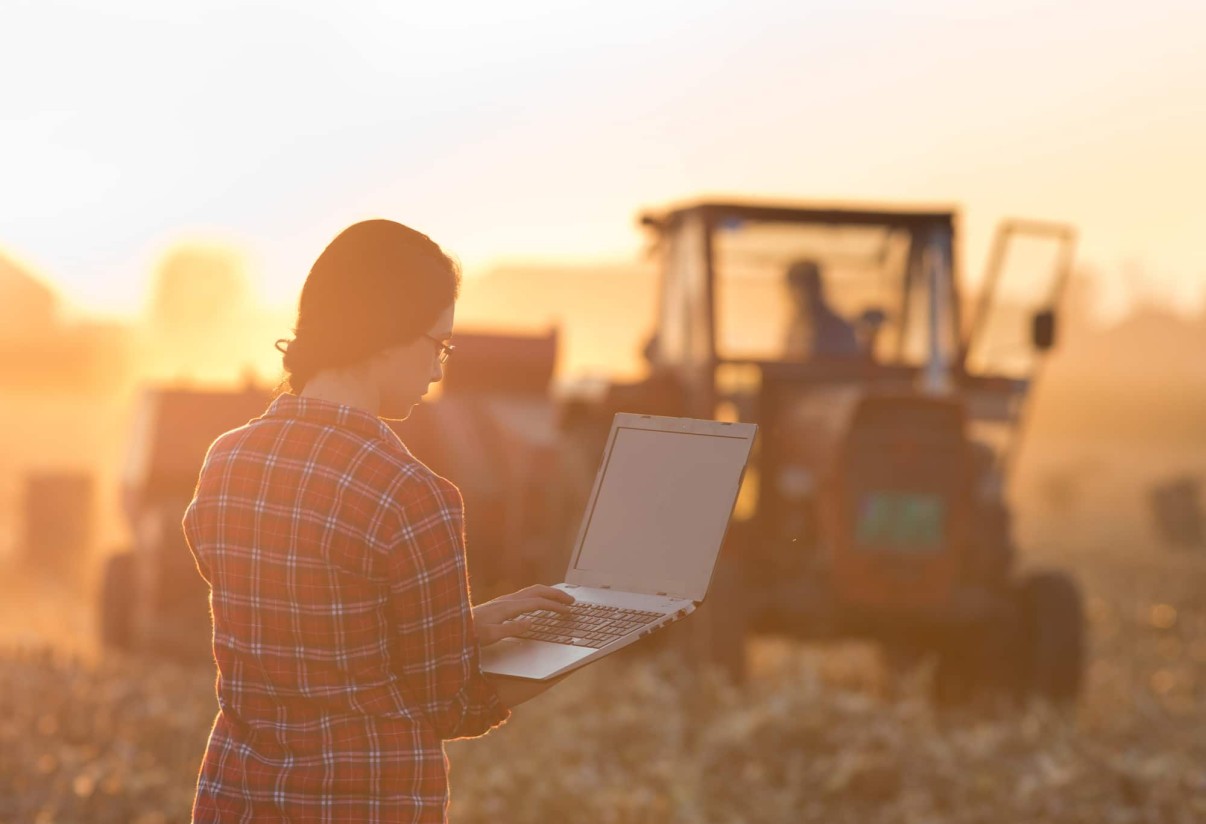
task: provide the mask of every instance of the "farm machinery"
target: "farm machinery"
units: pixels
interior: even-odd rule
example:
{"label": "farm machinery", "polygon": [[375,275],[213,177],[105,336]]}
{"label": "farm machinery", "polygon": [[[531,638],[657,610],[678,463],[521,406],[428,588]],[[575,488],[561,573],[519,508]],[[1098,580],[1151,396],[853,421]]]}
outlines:
{"label": "farm machinery", "polygon": [[130,546],[107,557],[101,573],[98,616],[100,640],[106,648],[190,658],[210,656],[208,589],[198,574],[180,525],[194,491],[199,471],[210,444],[217,436],[262,414],[271,398],[267,390],[250,383],[228,391],[208,391],[182,386],[154,386],[145,388],[137,399],[121,479],[121,503],[131,536]]}
{"label": "farm machinery", "polygon": [[1074,233],[1064,225],[1014,220],[999,227],[976,301],[967,300],[958,276],[956,211],[703,201],[642,215],[660,271],[658,317],[647,350],[646,379],[575,396],[552,392],[558,333],[541,336],[461,334],[438,397],[394,427],[415,455],[461,487],[466,503],[467,548],[475,601],[530,583],[560,581],[612,416],[618,411],[757,422],[760,433],[707,600],[694,619],[665,634],[742,677],[750,634],[813,640],[856,638],[874,641],[894,663],[936,657],[935,698],[953,702],[995,691],[1067,701],[1078,695],[1084,663],[1084,622],[1079,588],[1065,571],[1019,572],[1005,490],[1026,424],[1027,398],[1056,335],[1056,308],[1071,262]]}
{"label": "farm machinery", "polygon": [[708,201],[642,215],[660,271],[659,315],[646,351],[650,371],[644,380],[553,403],[548,394],[557,338],[458,336],[458,351],[442,397],[397,427],[415,453],[462,486],[465,491],[474,592],[488,595],[531,580],[560,581],[612,416],[619,411],[757,422],[761,431],[708,599],[696,617],[675,630],[696,656],[710,658],[741,678],[750,633],[806,639],[863,638],[879,643],[891,663],[936,656],[935,697],[952,703],[992,691],[1070,701],[1079,691],[1084,661],[1084,621],[1077,583],[1063,571],[1018,572],[1006,489],[1026,421],[1027,399],[1044,355],[1056,342],[1056,308],[1071,265],[1074,233],[1067,225],[1012,220],[999,227],[977,301],[966,300],[956,271],[956,212]]}

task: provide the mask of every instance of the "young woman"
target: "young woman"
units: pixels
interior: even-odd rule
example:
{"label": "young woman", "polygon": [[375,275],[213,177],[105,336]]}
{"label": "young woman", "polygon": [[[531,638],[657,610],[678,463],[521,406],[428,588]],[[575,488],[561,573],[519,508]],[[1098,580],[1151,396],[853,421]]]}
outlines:
{"label": "young woman", "polygon": [[392,221],[374,220],[353,225],[337,236],[317,259],[302,289],[294,338],[282,347],[290,391],[277,397],[262,417],[217,439],[207,455],[183,528],[200,571],[210,586],[219,709],[200,771],[193,811],[194,822],[438,822],[446,819],[449,796],[443,740],[481,735],[507,718],[511,707],[548,688],[540,683],[485,677],[478,667],[478,648],[527,630],[520,614],[537,609],[565,611],[572,598],[549,587],[535,586],[475,607],[469,601],[463,540],[463,506],[458,488],[417,461],[382,419],[405,419],[441,372],[449,353],[460,278],[456,264],[427,236]]}

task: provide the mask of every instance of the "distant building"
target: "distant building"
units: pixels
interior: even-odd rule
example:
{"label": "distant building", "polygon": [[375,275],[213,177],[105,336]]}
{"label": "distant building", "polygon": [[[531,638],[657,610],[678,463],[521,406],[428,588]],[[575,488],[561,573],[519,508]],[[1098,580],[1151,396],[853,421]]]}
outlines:
{"label": "distant building", "polygon": [[51,334],[57,324],[58,300],[52,289],[8,259],[0,256],[0,340]]}
{"label": "distant building", "polygon": [[116,390],[129,374],[129,330],[115,324],[80,323],[66,324],[60,318],[59,298],[50,287],[11,261],[0,256],[0,388],[59,394],[84,394]]}

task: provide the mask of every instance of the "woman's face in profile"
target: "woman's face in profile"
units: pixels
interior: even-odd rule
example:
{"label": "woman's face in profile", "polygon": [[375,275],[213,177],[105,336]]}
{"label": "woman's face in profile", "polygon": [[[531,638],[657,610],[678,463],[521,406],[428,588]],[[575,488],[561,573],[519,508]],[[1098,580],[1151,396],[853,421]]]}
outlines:
{"label": "woman's face in profile", "polygon": [[427,335],[422,335],[415,340],[383,351],[373,360],[374,372],[380,399],[379,417],[392,420],[404,420],[428,391],[430,384],[442,380],[443,368],[439,357],[441,350],[436,341],[448,342],[453,333],[455,304],[450,304],[427,331]]}

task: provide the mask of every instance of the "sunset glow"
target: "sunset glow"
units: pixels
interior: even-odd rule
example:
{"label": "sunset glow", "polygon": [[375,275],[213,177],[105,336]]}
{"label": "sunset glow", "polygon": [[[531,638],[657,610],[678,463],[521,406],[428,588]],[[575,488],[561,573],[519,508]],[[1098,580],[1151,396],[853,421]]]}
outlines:
{"label": "sunset glow", "polygon": [[7,35],[0,66],[10,80],[0,163],[0,249],[54,284],[69,306],[86,314],[131,315],[144,309],[155,264],[179,241],[213,241],[242,250],[257,298],[276,310],[290,306],[311,260],[337,229],[365,215],[385,215],[418,226],[462,258],[471,277],[506,261],[632,262],[642,243],[633,219],[637,209],[703,193],[900,202],[952,202],[964,205],[967,275],[977,276],[992,227],[1003,216],[1026,215],[1068,221],[1081,228],[1080,260],[1101,278],[1107,310],[1116,313],[1131,297],[1156,297],[1196,311],[1206,278],[1201,191],[1206,183],[1206,71],[1200,46],[1206,15],[1202,5],[1163,0],[1146,4],[1017,4],[974,11],[964,3],[765,3],[590,4],[537,2],[435,6],[210,3],[194,10],[148,2],[17,4],[1,14]]}
{"label": "sunset glow", "polygon": [[0,0],[0,822],[348,821],[571,822],[907,822],[1206,821],[1206,90],[1206,0],[610,0],[340,0]]}

